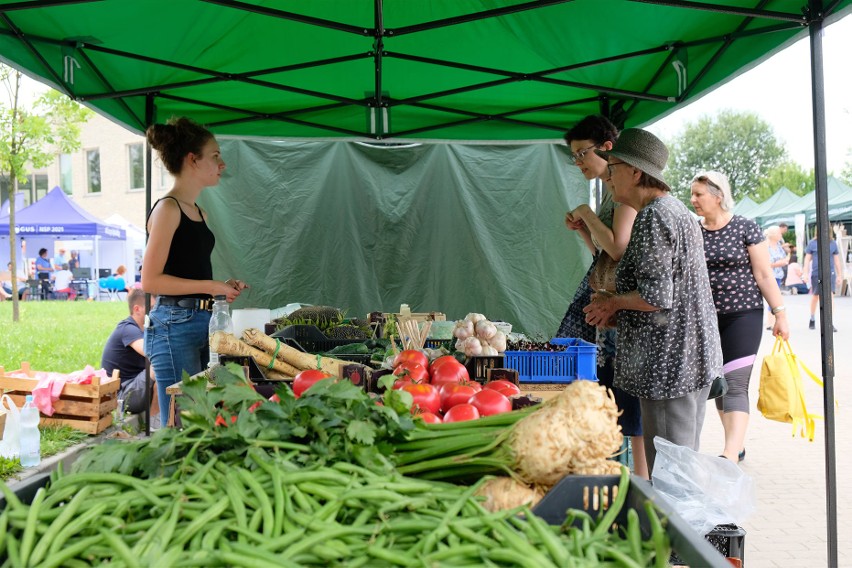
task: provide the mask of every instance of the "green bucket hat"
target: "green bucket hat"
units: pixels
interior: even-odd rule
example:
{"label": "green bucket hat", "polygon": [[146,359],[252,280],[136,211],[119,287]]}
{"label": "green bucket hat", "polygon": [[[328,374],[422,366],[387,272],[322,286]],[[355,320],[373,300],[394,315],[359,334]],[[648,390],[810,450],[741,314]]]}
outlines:
{"label": "green bucket hat", "polygon": [[650,132],[642,129],[630,128],[622,131],[613,147],[610,151],[595,150],[596,154],[605,159],[612,157],[618,158],[640,170],[660,182],[671,192],[670,187],[663,178],[662,171],[666,166],[669,154],[668,149],[662,141]]}

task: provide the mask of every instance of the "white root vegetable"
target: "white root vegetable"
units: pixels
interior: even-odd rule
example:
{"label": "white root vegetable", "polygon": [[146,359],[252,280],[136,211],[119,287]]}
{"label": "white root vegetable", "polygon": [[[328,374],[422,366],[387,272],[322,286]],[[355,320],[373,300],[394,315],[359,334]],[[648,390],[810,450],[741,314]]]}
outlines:
{"label": "white root vegetable", "polygon": [[489,339],[489,344],[499,353],[505,352],[507,347],[507,339],[505,334],[501,331],[497,331],[493,337]]}
{"label": "white root vegetable", "polygon": [[482,339],[489,340],[497,333],[497,327],[492,323],[486,319],[487,320],[481,320],[475,324],[475,330],[476,336]]}
{"label": "white root vegetable", "polygon": [[464,319],[469,322],[470,322],[474,325],[480,321],[487,319],[483,314],[477,313],[469,313]]}
{"label": "white root vegetable", "polygon": [[464,320],[457,321],[453,330],[453,336],[459,339],[466,339],[474,334],[474,326],[471,322]]}
{"label": "white root vegetable", "polygon": [[328,357],[323,357],[301,352],[283,343],[279,346],[274,338],[269,337],[257,329],[250,328],[243,331],[243,337],[246,342],[259,347],[265,351],[272,353],[277,349],[277,359],[284,361],[297,369],[295,373],[281,371],[287,374],[298,374],[299,370],[320,369],[335,376],[340,376],[341,365],[350,364],[348,362]]}
{"label": "white root vegetable", "polygon": [[603,461],[620,451],[623,439],[617,420],[619,413],[611,391],[593,381],[578,380],[570,384],[557,396],[543,404],[540,409],[521,420],[514,426],[510,440],[510,447],[514,455],[515,469],[524,481],[550,487],[567,474],[589,471],[593,468],[609,466]]}
{"label": "white root vegetable", "polygon": [[478,338],[474,337],[470,337],[465,340],[463,345],[464,349],[463,350],[466,356],[470,357],[473,356],[478,356],[482,354],[483,347]]}
{"label": "white root vegetable", "polygon": [[465,348],[465,343],[466,339],[462,339],[460,338],[456,340],[455,346],[454,346],[456,351],[464,352]]}
{"label": "white root vegetable", "polygon": [[[273,359],[271,355],[262,350],[251,346],[240,340],[232,334],[220,331],[218,331],[210,338],[210,348],[217,353],[226,355],[245,356],[252,356],[258,364],[264,366],[268,366]],[[300,371],[284,361],[275,360],[273,363],[273,369],[285,375],[294,376]]]}
{"label": "white root vegetable", "polygon": [[489,511],[494,512],[511,509],[524,505],[534,506],[541,500],[544,494],[538,489],[519,482],[509,477],[497,477],[487,481],[478,488],[475,494],[486,498],[482,505]]}

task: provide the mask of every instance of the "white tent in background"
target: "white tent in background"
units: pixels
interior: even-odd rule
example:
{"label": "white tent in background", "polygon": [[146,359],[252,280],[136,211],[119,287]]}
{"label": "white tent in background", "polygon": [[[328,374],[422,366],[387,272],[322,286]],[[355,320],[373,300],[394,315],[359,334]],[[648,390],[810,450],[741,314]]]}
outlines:
{"label": "white tent in background", "polygon": [[129,285],[138,273],[138,269],[141,263],[146,240],[146,235],[144,230],[135,225],[119,214],[112,214],[104,220],[108,223],[119,226],[125,230],[126,236],[124,255],[124,260],[120,263],[125,265],[128,273],[125,277]]}

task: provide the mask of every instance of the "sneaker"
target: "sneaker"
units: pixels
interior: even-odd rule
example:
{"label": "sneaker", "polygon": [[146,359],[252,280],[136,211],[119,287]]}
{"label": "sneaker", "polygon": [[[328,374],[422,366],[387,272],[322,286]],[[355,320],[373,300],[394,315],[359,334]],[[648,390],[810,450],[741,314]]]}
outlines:
{"label": "sneaker", "polygon": [[810,330],[814,330],[815,328],[815,321],[813,318],[809,320],[808,329]]}
{"label": "sneaker", "polygon": [[837,333],[838,330],[837,329],[834,325],[833,328],[833,332],[836,333]]}

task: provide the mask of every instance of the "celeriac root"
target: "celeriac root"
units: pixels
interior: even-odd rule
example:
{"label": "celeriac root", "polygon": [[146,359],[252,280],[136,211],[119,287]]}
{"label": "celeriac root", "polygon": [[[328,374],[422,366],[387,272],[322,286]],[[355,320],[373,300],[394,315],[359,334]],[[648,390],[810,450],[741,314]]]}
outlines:
{"label": "celeriac root", "polygon": [[537,489],[521,483],[511,477],[497,477],[487,481],[478,488],[475,494],[486,498],[482,505],[487,510],[493,512],[515,508],[522,505],[535,506],[545,494]]}
{"label": "celeriac root", "polygon": [[[210,343],[210,348],[217,353],[226,355],[247,356],[251,356],[259,365],[268,366],[273,359],[270,354],[248,345],[231,334],[217,330],[211,338]],[[285,375],[294,376],[300,371],[291,365],[281,361],[275,360],[273,363],[273,369]]]}
{"label": "celeriac root", "polygon": [[300,370],[319,369],[335,376],[340,376],[341,365],[351,364],[346,361],[304,353],[283,343],[278,346],[275,339],[254,328],[249,328],[243,331],[243,339],[248,343],[270,353],[278,349],[276,356],[278,360],[284,361],[298,369],[295,374]]}

